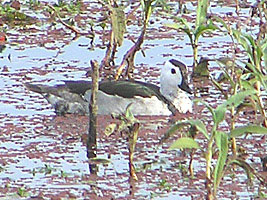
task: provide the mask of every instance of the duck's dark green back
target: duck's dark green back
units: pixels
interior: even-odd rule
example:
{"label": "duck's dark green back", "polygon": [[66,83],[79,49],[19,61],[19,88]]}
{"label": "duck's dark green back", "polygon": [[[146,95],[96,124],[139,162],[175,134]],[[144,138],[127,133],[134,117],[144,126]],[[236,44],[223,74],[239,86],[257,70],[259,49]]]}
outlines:
{"label": "duck's dark green back", "polygon": [[[104,81],[99,83],[99,89],[107,94],[112,95],[117,95],[126,98],[132,98],[135,96],[148,97],[157,96],[157,97],[161,96],[159,91],[159,87],[155,85],[138,81]],[[89,81],[65,81],[66,86],[67,86],[70,91],[71,92],[79,94],[83,94],[89,89],[91,89],[91,82]]]}

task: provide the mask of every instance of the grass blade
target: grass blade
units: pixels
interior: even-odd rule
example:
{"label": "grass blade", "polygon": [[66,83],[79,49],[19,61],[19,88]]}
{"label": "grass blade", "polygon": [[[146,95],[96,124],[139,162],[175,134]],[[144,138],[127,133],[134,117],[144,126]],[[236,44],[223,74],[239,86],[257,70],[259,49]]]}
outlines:
{"label": "grass blade", "polygon": [[219,185],[223,175],[224,169],[224,168],[226,161],[228,153],[228,136],[224,132],[216,131],[215,136],[215,138],[216,144],[219,150],[219,155],[214,172],[214,192],[216,195],[216,191]]}

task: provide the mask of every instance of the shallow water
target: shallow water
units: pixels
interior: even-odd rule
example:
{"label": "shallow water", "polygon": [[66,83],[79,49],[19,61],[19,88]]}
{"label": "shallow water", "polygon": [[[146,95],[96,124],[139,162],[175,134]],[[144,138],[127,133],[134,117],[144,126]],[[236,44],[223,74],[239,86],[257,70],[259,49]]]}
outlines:
{"label": "shallow water", "polygon": [[[97,157],[111,160],[108,164],[99,164],[97,174],[90,174],[86,151],[85,138],[88,127],[88,118],[84,116],[78,116],[56,117],[52,107],[39,95],[29,91],[24,87],[23,82],[39,82],[53,85],[63,80],[87,79],[85,73],[90,67],[90,60],[95,59],[100,62],[106,52],[101,47],[101,38],[97,36],[92,47],[90,38],[83,36],[74,39],[73,34],[60,25],[51,26],[45,20],[41,26],[30,25],[26,28],[17,27],[7,32],[8,41],[4,50],[0,55],[0,156],[0,198],[18,198],[17,193],[19,188],[25,188],[28,193],[28,197],[38,197],[62,199],[74,198],[79,199],[180,199],[203,199],[205,195],[205,160],[197,150],[193,164],[196,177],[190,178],[187,172],[189,160],[189,152],[183,153],[179,150],[171,151],[166,150],[175,138],[170,139],[162,146],[157,144],[161,137],[171,125],[169,117],[139,117],[142,125],[136,148],[135,161],[138,179],[137,183],[129,180],[127,144],[124,136],[118,134],[108,137],[103,134],[105,126],[114,121],[108,116],[99,116],[99,132]],[[157,21],[149,26],[147,37],[143,45],[145,52],[145,58],[141,53],[137,53],[135,61],[136,65],[135,78],[157,84],[159,80],[159,73],[161,65],[168,59],[173,58],[180,60],[189,66],[189,71],[192,72],[192,52],[188,38],[184,34],[166,30],[162,24],[166,19],[156,16]],[[252,187],[247,187],[246,178],[242,169],[236,168],[236,179],[226,175],[218,192],[218,199],[238,198],[242,199],[255,198],[258,191],[257,180]],[[217,32],[214,36],[206,36],[200,39],[199,55],[214,58],[222,57],[231,54],[227,50],[231,44],[230,38]],[[247,160],[256,171],[261,171],[260,157],[266,153],[267,145],[264,137],[258,135],[238,139],[238,143],[247,150],[249,156]],[[197,95],[215,106],[222,102],[223,98],[208,81],[200,86],[208,88],[208,92]],[[214,1],[211,8],[212,12],[222,16],[226,13],[235,12],[235,8],[225,5],[219,8]],[[133,43],[126,38],[122,47],[118,49],[116,64],[120,63],[124,54]],[[202,107],[195,105],[193,118],[202,118],[210,116]],[[100,7],[95,2],[86,7],[85,13],[89,13]],[[240,119],[238,123],[243,124],[248,123],[253,116],[247,116]],[[128,32],[134,37],[138,37],[137,25]],[[218,72],[218,66],[212,61],[211,67],[215,76]],[[197,140],[201,146],[205,145],[205,138],[200,136]],[[241,10],[242,21],[248,13],[248,8]],[[188,8],[195,9],[192,5],[187,2]],[[234,184],[236,193],[230,192]],[[249,0],[248,5],[254,3]],[[184,118],[190,116],[178,116]]]}

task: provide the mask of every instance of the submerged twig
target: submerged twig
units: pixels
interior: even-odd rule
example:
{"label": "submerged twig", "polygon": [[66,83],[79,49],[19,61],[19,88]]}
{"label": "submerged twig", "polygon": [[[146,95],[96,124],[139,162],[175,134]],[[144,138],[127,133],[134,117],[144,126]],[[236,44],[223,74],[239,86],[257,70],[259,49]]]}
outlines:
{"label": "submerged twig", "polygon": [[63,25],[77,34],[82,34],[80,32],[73,27],[69,25],[63,21],[54,7],[48,4],[46,5],[53,10],[58,18],[61,24]]}
{"label": "submerged twig", "polygon": [[122,61],[119,67],[115,76],[115,79],[118,80],[120,76],[125,65],[128,63],[128,66],[126,70],[125,76],[129,76],[127,77],[130,78],[130,73],[132,70],[134,66],[134,59],[136,52],[140,50],[142,43],[143,43],[146,30],[146,27],[144,27],[137,41],[124,56]]}
{"label": "submerged twig", "polygon": [[113,34],[112,30],[110,30],[109,35],[110,39],[109,37],[109,42],[107,46],[107,50],[106,51],[105,56],[102,60],[100,65],[100,69],[105,68],[103,67],[108,67],[110,66],[111,56],[110,57],[113,47],[114,44],[113,39]]}
{"label": "submerged twig", "polygon": [[91,33],[82,33],[75,28],[76,27],[71,26],[63,21],[57,11],[54,7],[48,4],[47,5],[48,7],[52,9],[55,13],[57,17],[58,18],[60,23],[64,26],[72,31],[77,35],[90,35],[93,39],[94,35],[91,31]]}

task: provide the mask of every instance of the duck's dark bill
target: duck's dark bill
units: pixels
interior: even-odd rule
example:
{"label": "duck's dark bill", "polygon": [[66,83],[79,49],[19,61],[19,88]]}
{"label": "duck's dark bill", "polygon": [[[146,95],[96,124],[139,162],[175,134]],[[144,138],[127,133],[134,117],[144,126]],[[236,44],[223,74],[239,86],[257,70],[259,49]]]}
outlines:
{"label": "duck's dark bill", "polygon": [[189,93],[190,94],[192,94],[193,93],[191,88],[190,88],[186,82],[186,81],[183,80],[181,84],[182,85],[178,85],[179,88]]}

